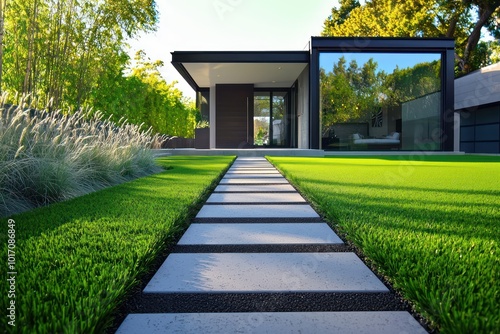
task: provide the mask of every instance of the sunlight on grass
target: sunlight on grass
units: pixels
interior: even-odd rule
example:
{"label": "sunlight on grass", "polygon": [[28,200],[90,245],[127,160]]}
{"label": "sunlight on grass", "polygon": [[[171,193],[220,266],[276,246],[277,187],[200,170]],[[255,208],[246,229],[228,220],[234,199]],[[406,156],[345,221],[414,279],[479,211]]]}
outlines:
{"label": "sunlight on grass", "polygon": [[334,226],[346,238],[354,242],[382,273],[388,277],[407,299],[443,333],[492,333],[500,327],[500,287],[498,246],[500,241],[500,157],[459,156],[401,157],[337,158],[268,158],[285,174]]}

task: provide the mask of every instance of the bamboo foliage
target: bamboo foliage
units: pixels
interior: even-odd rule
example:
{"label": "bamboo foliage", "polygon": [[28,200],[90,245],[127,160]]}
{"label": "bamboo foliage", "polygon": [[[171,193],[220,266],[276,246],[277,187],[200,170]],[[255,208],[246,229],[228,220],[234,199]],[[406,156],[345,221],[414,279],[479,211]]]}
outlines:
{"label": "bamboo foliage", "polygon": [[1,36],[4,42],[3,65],[2,90],[14,91],[23,94],[29,94],[46,105],[50,100],[54,109],[71,106],[77,109],[88,102],[90,94],[106,71],[115,71],[123,66],[125,61],[122,55],[124,51],[125,39],[133,36],[142,31],[151,31],[156,28],[157,15],[155,2],[150,0],[119,1],[115,0],[2,0],[0,17],[5,18],[0,24],[0,32],[6,31]]}

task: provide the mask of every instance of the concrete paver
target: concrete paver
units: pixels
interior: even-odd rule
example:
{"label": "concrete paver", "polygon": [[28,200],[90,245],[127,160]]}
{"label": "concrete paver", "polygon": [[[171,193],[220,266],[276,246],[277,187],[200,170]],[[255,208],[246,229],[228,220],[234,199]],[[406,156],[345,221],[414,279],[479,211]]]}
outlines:
{"label": "concrete paver", "polygon": [[280,174],[278,173],[266,174],[252,173],[238,174],[234,173],[236,174],[227,174],[222,178],[225,179],[234,179],[243,178],[241,179],[249,178],[253,178],[272,179],[281,179],[285,178]]}
{"label": "concrete paver", "polygon": [[327,292],[388,292],[385,286],[354,253],[171,253],[144,289],[144,293],[217,292]]}
{"label": "concrete paver", "polygon": [[208,198],[207,203],[288,203],[292,203],[301,202],[306,203],[305,199],[301,195],[297,193],[214,193]]}
{"label": "concrete paver", "polygon": [[273,184],[251,185],[239,185],[235,184],[231,185],[219,185],[215,188],[214,192],[292,192],[296,191],[294,187],[287,183],[288,184]]}
{"label": "concrete paver", "polygon": [[248,245],[253,244],[342,244],[342,241],[326,223],[298,223],[294,224],[284,223],[269,223],[229,224],[191,224],[178,243],[180,245],[229,245],[244,244]]}
{"label": "concrete paver", "polygon": [[231,184],[289,184],[287,180],[283,177],[265,178],[260,177],[258,178],[223,178],[219,183],[220,185]]}
{"label": "concrete paver", "polygon": [[195,218],[319,218],[319,215],[307,204],[289,204],[285,205],[247,204],[242,205],[232,204],[224,204],[220,205],[204,205]]}
{"label": "concrete paver", "polygon": [[290,334],[306,333],[379,334],[398,334],[407,333],[422,334],[427,333],[408,312],[400,311],[386,311],[382,312],[298,312],[234,313],[185,313],[163,314],[137,314],[129,315],[118,330],[117,334],[142,334],[147,333],[156,334],[171,333],[194,334],[204,333],[208,334],[235,333]]}
{"label": "concrete paver", "polygon": [[233,169],[227,171],[226,176],[241,174],[267,174],[273,175],[275,174],[282,175],[275,169]]}

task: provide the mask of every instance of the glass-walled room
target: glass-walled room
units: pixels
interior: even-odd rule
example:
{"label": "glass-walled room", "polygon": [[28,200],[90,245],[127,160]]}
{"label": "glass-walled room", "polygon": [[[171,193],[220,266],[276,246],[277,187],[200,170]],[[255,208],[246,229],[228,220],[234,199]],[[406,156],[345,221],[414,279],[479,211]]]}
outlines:
{"label": "glass-walled room", "polygon": [[321,147],[326,150],[360,150],[364,151],[377,150],[441,150],[442,89],[441,70],[441,53],[432,53],[320,52],[319,57],[320,77]]}

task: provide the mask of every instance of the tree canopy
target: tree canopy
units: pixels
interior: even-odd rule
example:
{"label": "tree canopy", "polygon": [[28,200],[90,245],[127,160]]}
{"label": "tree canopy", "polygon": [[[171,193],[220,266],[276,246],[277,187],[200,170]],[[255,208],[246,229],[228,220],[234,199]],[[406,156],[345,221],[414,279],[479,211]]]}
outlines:
{"label": "tree canopy", "polygon": [[325,21],[322,36],[407,37],[452,37],[456,39],[457,72],[465,73],[483,66],[488,65],[491,61],[489,48],[495,48],[498,43],[486,42],[480,42],[481,30],[484,26],[495,38],[500,38],[500,0],[435,0],[431,1],[423,0],[402,1],[386,0],[367,0],[363,6],[356,0],[339,0],[340,8],[333,8],[330,16]]}
{"label": "tree canopy", "polygon": [[131,68],[126,41],[142,32],[156,31],[158,17],[155,0],[0,0],[0,62],[1,66],[0,91],[16,94],[29,95],[34,101],[38,101],[37,107],[47,107],[54,109],[77,109],[91,107],[111,116],[114,120],[125,116],[130,122],[153,127],[154,131],[172,135],[189,136],[191,131],[182,127],[194,126],[191,121],[194,108],[172,84],[167,84],[158,71],[162,62],[150,62],[143,53],[139,53],[136,65]]}

